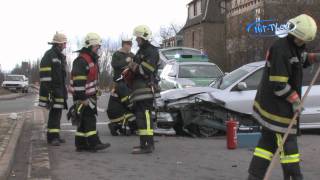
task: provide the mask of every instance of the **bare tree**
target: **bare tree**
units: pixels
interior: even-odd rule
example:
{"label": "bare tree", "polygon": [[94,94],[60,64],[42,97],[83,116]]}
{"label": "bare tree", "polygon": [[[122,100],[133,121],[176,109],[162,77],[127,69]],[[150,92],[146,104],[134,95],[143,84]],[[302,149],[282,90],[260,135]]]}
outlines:
{"label": "bare tree", "polygon": [[3,74],[1,67],[1,63],[0,66],[0,86],[4,80],[4,72]]}
{"label": "bare tree", "polygon": [[105,89],[110,89],[110,88],[112,84],[112,71],[111,62],[113,53],[120,47],[121,47],[121,37],[117,40],[107,39],[103,40],[102,51],[103,49],[102,57],[101,55],[99,63],[100,75],[99,82],[100,88]]}
{"label": "bare tree", "polygon": [[181,29],[182,27],[182,25],[172,23],[167,26],[161,26],[159,31],[159,35],[161,39],[160,39],[161,41],[175,36]]}

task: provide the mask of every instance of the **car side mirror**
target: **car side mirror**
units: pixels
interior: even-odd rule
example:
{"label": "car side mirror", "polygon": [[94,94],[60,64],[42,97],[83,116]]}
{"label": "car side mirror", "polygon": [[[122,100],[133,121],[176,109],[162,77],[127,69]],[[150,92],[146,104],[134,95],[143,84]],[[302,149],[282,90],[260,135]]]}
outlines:
{"label": "car side mirror", "polygon": [[247,86],[246,82],[241,82],[237,84],[237,89],[240,91],[247,89]]}

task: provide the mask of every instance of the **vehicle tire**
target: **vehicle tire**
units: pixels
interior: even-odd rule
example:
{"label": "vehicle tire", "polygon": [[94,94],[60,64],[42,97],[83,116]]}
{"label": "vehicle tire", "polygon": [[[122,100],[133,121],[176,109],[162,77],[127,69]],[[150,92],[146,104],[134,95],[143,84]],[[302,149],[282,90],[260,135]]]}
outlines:
{"label": "vehicle tire", "polygon": [[207,137],[211,137],[217,135],[220,131],[218,129],[212,128],[205,126],[199,126],[199,132],[202,136]]}
{"label": "vehicle tire", "polygon": [[173,126],[173,128],[178,136],[182,136],[186,135],[185,131],[183,129],[183,123],[180,113],[175,117],[175,122]]}
{"label": "vehicle tire", "polygon": [[119,127],[117,123],[110,123],[109,125],[108,123],[109,130],[112,136],[118,136],[119,134],[118,129],[119,131]]}

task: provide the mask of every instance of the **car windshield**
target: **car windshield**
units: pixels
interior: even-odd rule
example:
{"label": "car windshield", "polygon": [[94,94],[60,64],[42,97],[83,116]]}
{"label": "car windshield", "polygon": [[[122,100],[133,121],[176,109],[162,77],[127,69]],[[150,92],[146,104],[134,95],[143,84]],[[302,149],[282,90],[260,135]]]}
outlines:
{"label": "car windshield", "polygon": [[175,58],[176,55],[203,55],[200,53],[202,52],[198,50],[186,49],[173,49],[171,50],[166,50],[162,51],[163,55],[168,59],[172,59]]}
{"label": "car windshield", "polygon": [[7,76],[6,79],[8,81],[23,81],[23,77],[21,76]]}
{"label": "car windshield", "polygon": [[242,68],[237,69],[226,75],[218,79],[209,86],[219,89],[223,89],[222,90],[227,88],[241,78],[251,72],[250,69],[251,68],[246,68],[242,67]]}
{"label": "car windshield", "polygon": [[180,65],[179,68],[179,72],[178,77],[181,78],[216,78],[222,75],[222,73],[219,68],[215,65],[206,64],[204,65],[193,64],[190,64],[186,65]]}

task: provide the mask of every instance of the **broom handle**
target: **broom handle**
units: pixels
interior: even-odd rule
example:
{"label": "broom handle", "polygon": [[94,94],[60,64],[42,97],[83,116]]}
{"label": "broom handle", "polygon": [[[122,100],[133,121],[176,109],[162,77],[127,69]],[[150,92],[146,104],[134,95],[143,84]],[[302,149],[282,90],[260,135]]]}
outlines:
{"label": "broom handle", "polygon": [[[271,172],[274,167],[276,158],[277,158],[279,154],[281,149],[280,147],[284,147],[283,146],[288,136],[290,131],[291,131],[293,125],[299,115],[299,111],[296,111],[293,118],[292,119],[285,134],[281,143],[278,147],[277,150],[274,155],[270,164],[269,165],[266,173],[263,180],[269,180],[270,176],[271,176]],[[316,73],[313,78],[307,90],[303,96],[303,97],[299,106],[298,107],[298,108],[300,111],[303,106],[303,102],[304,104],[305,99],[309,93],[309,92],[317,79],[320,73],[320,64],[319,66]]]}

